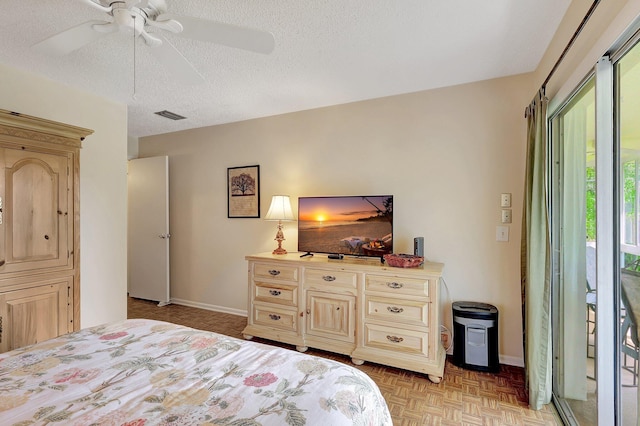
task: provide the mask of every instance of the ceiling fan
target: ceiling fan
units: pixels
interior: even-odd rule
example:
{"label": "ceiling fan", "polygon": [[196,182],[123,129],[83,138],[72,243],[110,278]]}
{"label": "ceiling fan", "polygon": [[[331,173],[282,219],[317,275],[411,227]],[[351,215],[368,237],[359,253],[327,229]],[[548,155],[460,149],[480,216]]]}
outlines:
{"label": "ceiling fan", "polygon": [[178,36],[266,54],[271,53],[275,45],[274,36],[269,32],[193,17],[168,14],[165,0],[79,0],[86,4],[108,14],[104,21],[96,20],[88,21],[54,35],[32,46],[37,51],[60,56],[68,54],[111,33],[122,32],[129,34],[136,38],[142,38],[156,59],[165,66],[178,78],[185,83],[194,84],[204,82],[204,79],[188,60],[162,35],[162,31],[167,31]]}

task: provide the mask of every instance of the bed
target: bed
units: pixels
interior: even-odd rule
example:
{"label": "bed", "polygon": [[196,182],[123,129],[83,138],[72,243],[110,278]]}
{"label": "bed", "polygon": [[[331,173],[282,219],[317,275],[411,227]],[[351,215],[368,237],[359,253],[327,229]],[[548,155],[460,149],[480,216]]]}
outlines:
{"label": "bed", "polygon": [[59,424],[70,425],[188,425],[197,424],[220,425],[392,425],[389,410],[377,386],[367,375],[349,365],[280,348],[159,321],[135,319],[89,328],[0,355],[0,424],[5,425]]}

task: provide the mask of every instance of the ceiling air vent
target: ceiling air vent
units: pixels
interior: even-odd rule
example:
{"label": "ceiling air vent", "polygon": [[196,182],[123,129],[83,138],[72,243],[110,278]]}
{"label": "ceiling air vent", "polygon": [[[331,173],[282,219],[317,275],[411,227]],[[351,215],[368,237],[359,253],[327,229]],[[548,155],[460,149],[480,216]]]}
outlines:
{"label": "ceiling air vent", "polygon": [[187,118],[185,117],[166,110],[162,110],[164,111],[155,112],[155,114],[159,115],[166,118],[173,120],[181,120]]}

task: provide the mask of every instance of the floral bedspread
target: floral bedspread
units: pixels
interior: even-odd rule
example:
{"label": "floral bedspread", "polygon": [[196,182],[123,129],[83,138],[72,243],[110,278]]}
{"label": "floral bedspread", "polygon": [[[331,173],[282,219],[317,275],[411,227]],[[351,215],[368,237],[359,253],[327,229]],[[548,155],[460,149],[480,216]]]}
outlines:
{"label": "floral bedspread", "polygon": [[58,424],[63,425],[244,425],[392,425],[386,402],[373,381],[365,374],[351,366],[281,348],[273,347],[163,322],[147,320],[128,320],[86,329],[0,355],[0,425]]}

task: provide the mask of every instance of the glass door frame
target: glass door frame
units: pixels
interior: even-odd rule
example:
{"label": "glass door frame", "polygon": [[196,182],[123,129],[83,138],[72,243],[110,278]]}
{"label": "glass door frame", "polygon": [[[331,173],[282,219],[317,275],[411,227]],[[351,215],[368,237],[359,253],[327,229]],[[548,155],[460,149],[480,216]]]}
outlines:
{"label": "glass door frame", "polygon": [[556,407],[565,425],[578,425],[579,423],[566,399],[559,397],[555,392],[561,388],[560,378],[564,376],[560,362],[565,358],[563,341],[564,337],[562,332],[565,315],[560,306],[561,295],[563,291],[561,284],[563,277],[561,251],[563,244],[562,218],[563,210],[563,183],[562,178],[564,171],[564,121],[558,118],[565,112],[582,96],[585,89],[591,85],[595,88],[595,69],[593,69],[572,92],[570,96],[549,115],[547,123],[548,127],[548,152],[550,153],[547,164],[549,172],[548,189],[549,211],[551,227],[551,293],[552,301],[551,305],[552,315],[552,352],[553,356],[552,369],[552,401]]}
{"label": "glass door frame", "polygon": [[[557,142],[559,129],[553,129],[553,121],[590,79],[595,77],[596,97],[596,234],[597,242],[596,269],[597,292],[596,341],[597,353],[596,357],[597,403],[597,423],[602,424],[621,423],[621,386],[620,337],[620,269],[621,249],[620,215],[621,209],[620,188],[621,182],[619,86],[616,63],[640,41],[640,19],[634,25],[634,34],[627,33],[610,49],[611,53],[600,58],[590,73],[566,99],[554,104],[554,99],[550,104],[548,119],[548,152],[553,153],[548,160],[549,213],[551,218],[552,270],[552,297],[557,300],[560,269],[558,268],[562,235],[557,218],[559,213],[559,164],[554,161],[562,160]],[[552,398],[563,420],[568,424],[577,424],[564,402],[553,393]],[[552,302],[553,346],[554,359],[559,346],[557,325],[558,307]],[[553,361],[554,391],[556,388],[557,364]]]}
{"label": "glass door frame", "polygon": [[[619,333],[618,292],[619,284],[618,269],[613,266],[618,265],[620,237],[617,218],[618,212],[617,194],[616,151],[614,118],[614,80],[613,65],[609,57],[605,56],[596,63],[596,230],[597,240],[596,259],[597,303],[596,326],[597,330],[606,330],[610,332],[598,332],[596,338],[596,349],[597,353],[596,370],[598,389],[598,398],[597,413],[598,423],[603,425],[615,418],[615,425],[620,423],[619,372]],[[611,348],[611,350],[598,350],[598,348]],[[610,374],[612,365],[614,374]]]}
{"label": "glass door frame", "polygon": [[[570,97],[550,113],[548,119],[548,130],[549,152],[555,156],[549,159],[549,169],[551,173],[548,183],[550,204],[552,257],[552,297],[558,301],[560,273],[559,264],[562,234],[559,219],[561,193],[559,189],[560,177],[561,146],[556,143],[560,129],[554,129],[553,122],[590,79],[595,77],[596,144],[596,237],[597,241],[596,270],[597,291],[596,342],[597,418],[599,424],[610,424],[611,419],[616,419],[615,424],[619,423],[620,416],[619,389],[619,351],[616,344],[619,338],[618,292],[615,283],[619,282],[618,271],[613,267],[619,257],[619,236],[617,215],[619,208],[613,200],[617,200],[617,181],[614,144],[614,91],[613,66],[608,57],[603,57],[597,63],[594,69],[572,93]],[[559,374],[556,360],[557,350],[562,347],[559,340],[558,319],[560,315],[557,304],[552,303],[553,349],[553,386],[555,391]],[[553,398],[563,420],[569,424],[577,424],[565,402],[554,394]],[[612,348],[605,351],[601,348]]]}

